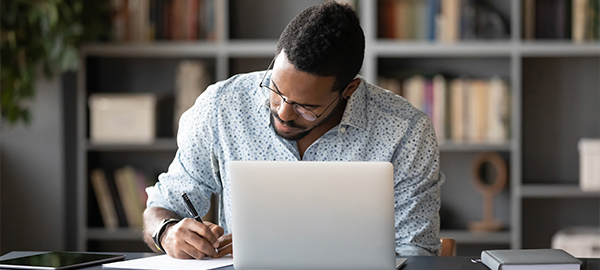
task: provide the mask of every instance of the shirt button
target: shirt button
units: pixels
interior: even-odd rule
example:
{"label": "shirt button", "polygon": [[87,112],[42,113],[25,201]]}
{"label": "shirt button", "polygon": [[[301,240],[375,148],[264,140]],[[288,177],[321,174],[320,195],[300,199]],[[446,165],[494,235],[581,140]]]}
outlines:
{"label": "shirt button", "polygon": [[341,133],[345,133],[346,131],[346,127],[342,126],[341,128],[340,126],[340,131]]}

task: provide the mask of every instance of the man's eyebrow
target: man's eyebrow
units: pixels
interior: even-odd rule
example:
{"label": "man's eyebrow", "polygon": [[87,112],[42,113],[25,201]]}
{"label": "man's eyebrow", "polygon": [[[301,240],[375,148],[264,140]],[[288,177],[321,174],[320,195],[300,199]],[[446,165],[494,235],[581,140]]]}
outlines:
{"label": "man's eyebrow", "polygon": [[[322,105],[304,104],[292,101],[292,102],[290,103],[295,104],[305,107],[309,107],[316,108],[323,106],[324,105]],[[272,82],[275,88],[276,91],[277,89],[277,93],[283,96],[283,95],[276,84],[274,80],[271,79],[270,81]]]}

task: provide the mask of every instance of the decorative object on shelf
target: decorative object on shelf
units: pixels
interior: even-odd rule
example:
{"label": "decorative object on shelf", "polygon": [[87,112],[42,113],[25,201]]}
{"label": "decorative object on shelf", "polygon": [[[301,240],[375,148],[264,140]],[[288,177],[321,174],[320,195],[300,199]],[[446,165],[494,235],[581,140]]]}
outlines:
{"label": "decorative object on shelf", "polygon": [[191,107],[199,96],[209,85],[211,81],[211,77],[208,70],[208,67],[200,61],[184,60],[178,65],[176,73],[175,98],[175,103],[174,134],[177,134],[180,116]]}
{"label": "decorative object on shelf", "polygon": [[580,187],[583,191],[590,192],[596,192],[600,191],[600,166],[597,165],[600,164],[600,138],[596,139],[588,138],[583,138],[579,140],[578,146],[579,150],[580,168]]}
{"label": "decorative object on shelf", "polygon": [[[483,215],[482,221],[471,222],[468,230],[475,231],[487,232],[492,231],[497,231],[503,228],[502,223],[494,219],[494,196],[501,192],[507,181],[507,168],[503,159],[499,154],[492,152],[479,153],[474,162],[472,168],[472,180],[473,185],[482,195],[484,200]],[[490,164],[495,172],[495,178],[490,177],[491,173],[489,173],[488,168]]]}
{"label": "decorative object on shelf", "polygon": [[139,94],[94,94],[89,97],[90,109],[90,138],[93,143],[121,143],[144,144],[152,143],[156,135],[156,109],[157,97],[153,94]]}
{"label": "decorative object on shelf", "polygon": [[1,102],[1,116],[12,124],[22,121],[28,124],[31,120],[30,109],[31,101],[35,96],[35,81],[41,66],[47,77],[51,77],[56,73],[77,69],[79,65],[79,58],[78,47],[84,42],[95,41],[107,36],[109,31],[108,21],[109,7],[108,1],[65,0],[31,1],[3,0],[0,5],[2,11],[0,35],[1,57],[1,68],[2,72],[0,76]]}

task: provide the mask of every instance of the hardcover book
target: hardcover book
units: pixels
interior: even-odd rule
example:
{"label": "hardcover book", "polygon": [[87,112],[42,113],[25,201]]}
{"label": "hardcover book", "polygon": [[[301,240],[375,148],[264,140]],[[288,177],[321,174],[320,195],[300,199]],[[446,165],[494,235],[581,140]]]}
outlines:
{"label": "hardcover book", "polygon": [[565,270],[579,270],[582,262],[574,257],[570,254],[561,249],[526,249],[524,250],[484,250],[481,255],[482,262],[492,270]]}

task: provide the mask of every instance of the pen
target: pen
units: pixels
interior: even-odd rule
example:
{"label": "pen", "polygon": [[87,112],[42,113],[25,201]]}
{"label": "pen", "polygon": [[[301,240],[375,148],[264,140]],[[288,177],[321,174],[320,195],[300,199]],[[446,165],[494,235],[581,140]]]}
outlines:
{"label": "pen", "polygon": [[[192,215],[195,220],[200,222],[204,224],[201,218],[198,214],[196,210],[192,204],[191,201],[188,196],[184,191],[182,194],[182,197],[188,209],[188,212]],[[215,252],[219,252],[217,248],[215,248]]]}
{"label": "pen", "polygon": [[188,211],[193,217],[195,220],[200,222],[203,223],[202,219],[201,218],[198,214],[196,210],[192,204],[187,194],[184,192],[182,195],[184,201],[187,207]]}

